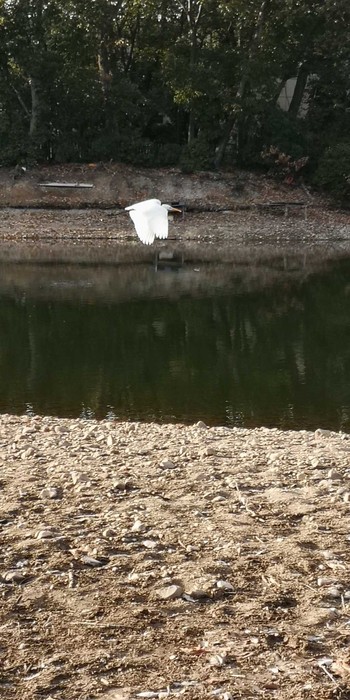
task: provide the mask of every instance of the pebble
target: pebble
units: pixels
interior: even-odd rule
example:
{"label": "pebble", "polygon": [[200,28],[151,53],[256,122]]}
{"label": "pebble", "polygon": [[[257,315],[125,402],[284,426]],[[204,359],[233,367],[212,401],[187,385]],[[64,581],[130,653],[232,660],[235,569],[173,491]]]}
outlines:
{"label": "pebble", "polygon": [[110,538],[110,537],[114,537],[116,534],[115,530],[112,529],[114,528],[107,527],[103,532],[103,537]]}
{"label": "pebble", "polygon": [[327,474],[327,476],[329,479],[336,480],[341,480],[343,477],[343,475],[337,470],[333,468],[331,468]]}
{"label": "pebble", "polygon": [[89,477],[85,474],[81,472],[76,471],[72,471],[70,475],[73,483],[75,485],[79,483],[85,483],[89,481]]}
{"label": "pebble", "polygon": [[156,548],[158,543],[154,540],[143,540],[142,542],[143,546],[147,548],[148,549],[152,549]]}
{"label": "pebble", "polygon": [[202,458],[208,456],[213,456],[217,454],[217,453],[216,449],[210,446],[209,446],[199,451],[199,457]]}
{"label": "pebble", "polygon": [[218,667],[225,665],[225,657],[221,655],[217,654],[218,655],[214,655],[209,658],[209,663],[211,666]]}
{"label": "pebble", "polygon": [[315,432],[314,434],[316,439],[319,438],[326,438],[332,436],[332,432],[329,430],[318,428]]}
{"label": "pebble", "polygon": [[190,597],[196,600],[206,599],[209,597],[209,593],[202,589],[192,589],[190,588],[187,592]]}
{"label": "pebble", "polygon": [[222,590],[231,591],[235,590],[234,589],[234,586],[233,588],[232,584],[225,580],[218,580],[216,583],[216,587]]}
{"label": "pebble", "polygon": [[144,532],[146,528],[144,524],[139,520],[135,520],[135,521],[131,528],[131,532]]}
{"label": "pebble", "polygon": [[325,593],[329,598],[338,598],[341,596],[342,592],[342,587],[340,586],[333,586],[328,589],[327,590]]}
{"label": "pebble", "polygon": [[328,577],[318,577],[317,580],[317,584],[319,587],[327,585],[330,585],[334,583],[334,578]]}
{"label": "pebble", "polygon": [[53,487],[45,487],[41,492],[40,494],[42,498],[47,499],[55,499],[59,497],[59,491],[57,488]]}
{"label": "pebble", "polygon": [[193,425],[194,428],[206,430],[207,429],[207,425],[202,421],[199,421]]}
{"label": "pebble", "polygon": [[178,585],[174,584],[157,590],[157,596],[163,600],[173,600],[179,598],[183,595],[184,591],[183,587]]}
{"label": "pebble", "polygon": [[171,460],[165,459],[160,462],[159,466],[164,469],[175,469],[176,467],[176,466]]}
{"label": "pebble", "polygon": [[133,483],[129,480],[118,480],[113,482],[113,488],[117,490],[125,491],[130,490],[133,488]]}
{"label": "pebble", "polygon": [[84,555],[81,557],[81,561],[89,566],[93,567],[97,567],[102,566],[105,562],[95,558],[88,555]]}
{"label": "pebble", "polygon": [[36,538],[39,539],[44,539],[51,538],[55,536],[55,531],[51,528],[48,528],[40,530],[36,533]]}
{"label": "pebble", "polygon": [[332,665],[333,661],[333,659],[329,657],[322,657],[313,662],[319,666],[328,666]]}
{"label": "pebble", "polygon": [[9,571],[4,574],[3,579],[7,582],[12,582],[19,583],[23,581],[26,577],[26,575],[24,572],[13,570],[15,571]]}

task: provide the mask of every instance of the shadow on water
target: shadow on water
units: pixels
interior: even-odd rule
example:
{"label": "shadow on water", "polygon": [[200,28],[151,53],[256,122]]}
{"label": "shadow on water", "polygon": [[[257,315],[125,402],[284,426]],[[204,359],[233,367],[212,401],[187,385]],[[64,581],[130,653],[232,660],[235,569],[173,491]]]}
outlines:
{"label": "shadow on water", "polygon": [[304,428],[324,427],[350,430],[350,258],[307,260],[303,254],[286,255],[253,260],[248,257],[228,264],[187,262],[177,265],[165,261],[156,269],[155,264],[0,264],[0,411],[12,413],[30,412],[75,417],[98,417],[115,416],[121,419],[192,422],[201,419],[210,424]]}

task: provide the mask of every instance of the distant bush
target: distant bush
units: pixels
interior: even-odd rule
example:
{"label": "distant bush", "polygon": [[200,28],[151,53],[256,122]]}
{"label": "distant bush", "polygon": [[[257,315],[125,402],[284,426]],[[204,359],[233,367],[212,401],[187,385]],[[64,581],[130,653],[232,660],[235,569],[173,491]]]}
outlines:
{"label": "distant bush", "polygon": [[98,159],[103,160],[112,159],[142,167],[168,167],[177,165],[180,157],[181,147],[175,143],[162,143],[156,142],[138,135],[128,135],[124,134],[119,137],[115,137],[109,141],[104,136],[94,141],[92,155],[93,159]]}
{"label": "distant bush", "polygon": [[182,147],[180,162],[180,167],[183,173],[191,173],[200,170],[209,170],[213,168],[214,156],[214,149],[204,138],[196,138],[191,143]]}
{"label": "distant bush", "polygon": [[181,148],[177,143],[158,143],[144,138],[140,138],[133,141],[125,140],[121,142],[118,156],[119,160],[136,165],[144,167],[168,167],[177,165],[179,160]]}
{"label": "distant bush", "polygon": [[268,108],[263,115],[261,136],[264,144],[275,147],[280,151],[290,155],[295,161],[303,157],[308,150],[305,133],[305,127],[304,122],[289,115],[278,107],[274,106],[273,108]]}
{"label": "distant bush", "polygon": [[269,170],[270,174],[282,180],[288,184],[293,184],[297,181],[300,172],[307,164],[309,159],[307,155],[294,160],[291,155],[281,152],[277,147],[271,146],[269,149],[265,149],[261,154],[262,160],[269,165]]}
{"label": "distant bush", "polygon": [[328,147],[320,158],[313,180],[314,184],[328,192],[337,199],[344,203],[350,196],[350,140],[344,140]]}

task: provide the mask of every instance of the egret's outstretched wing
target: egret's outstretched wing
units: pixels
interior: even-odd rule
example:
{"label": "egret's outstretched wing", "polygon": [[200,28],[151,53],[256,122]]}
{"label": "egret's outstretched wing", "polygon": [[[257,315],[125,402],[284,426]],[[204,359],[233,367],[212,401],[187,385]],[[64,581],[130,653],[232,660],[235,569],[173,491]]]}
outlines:
{"label": "egret's outstretched wing", "polygon": [[161,204],[160,200],[156,199],[150,199],[130,206],[125,208],[129,212],[130,216],[134,223],[137,234],[143,243],[149,245],[153,243],[155,237],[162,238],[167,238],[168,234],[168,225],[167,210]]}
{"label": "egret's outstretched wing", "polygon": [[125,208],[126,211],[130,211],[135,209],[145,211],[152,209],[156,206],[161,206],[161,204],[160,200],[156,199],[150,199],[137,203],[136,203]]}
{"label": "egret's outstretched wing", "polygon": [[142,243],[147,245],[151,245],[154,241],[155,235],[150,228],[148,218],[145,213],[136,209],[131,209],[129,212],[131,218],[135,226],[136,232]]}
{"label": "egret's outstretched wing", "polygon": [[168,212],[163,206],[159,206],[147,212],[147,217],[149,222],[149,226],[152,231],[157,238],[164,239],[168,237]]}

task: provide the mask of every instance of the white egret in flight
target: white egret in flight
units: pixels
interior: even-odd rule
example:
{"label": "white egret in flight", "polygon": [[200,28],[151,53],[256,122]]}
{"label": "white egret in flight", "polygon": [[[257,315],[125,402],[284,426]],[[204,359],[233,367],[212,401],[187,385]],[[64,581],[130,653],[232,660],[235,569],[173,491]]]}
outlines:
{"label": "white egret in flight", "polygon": [[129,213],[135,227],[137,235],[144,244],[149,245],[153,243],[155,238],[166,239],[168,236],[168,212],[172,211],[181,212],[181,210],[167,204],[161,204],[160,200],[156,199],[150,199],[132,205],[125,208]]}

